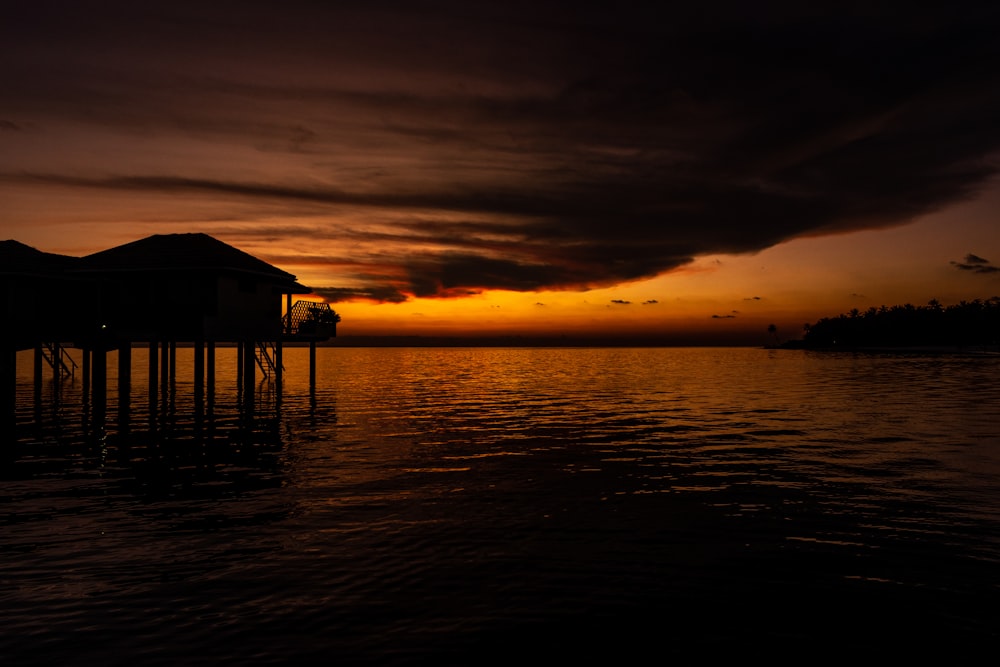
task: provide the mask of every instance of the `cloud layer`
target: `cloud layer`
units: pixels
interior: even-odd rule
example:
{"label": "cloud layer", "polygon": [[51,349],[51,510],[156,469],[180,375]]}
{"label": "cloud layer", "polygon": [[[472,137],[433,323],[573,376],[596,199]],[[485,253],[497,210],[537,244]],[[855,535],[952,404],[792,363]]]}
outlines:
{"label": "cloud layer", "polygon": [[[1000,148],[998,10],[978,6],[946,15],[911,7],[904,13],[867,2],[860,12],[776,3],[763,8],[742,3],[699,5],[699,10],[625,4],[612,15],[577,3],[103,3],[98,11],[75,2],[24,3],[0,28],[0,192],[21,192],[31,188],[92,194],[95,207],[122,200],[137,202],[122,223],[174,217],[178,222],[218,223],[219,236],[259,244],[264,256],[283,265],[327,267],[320,293],[332,300],[459,296],[487,289],[527,290],[595,288],[662,274],[707,254],[754,252],[794,237],[901,224],[972,194],[996,171],[991,156]],[[300,252],[266,255],[276,238],[311,240]],[[212,201],[218,218],[205,218],[198,202]],[[994,267],[967,259],[959,268]]]}

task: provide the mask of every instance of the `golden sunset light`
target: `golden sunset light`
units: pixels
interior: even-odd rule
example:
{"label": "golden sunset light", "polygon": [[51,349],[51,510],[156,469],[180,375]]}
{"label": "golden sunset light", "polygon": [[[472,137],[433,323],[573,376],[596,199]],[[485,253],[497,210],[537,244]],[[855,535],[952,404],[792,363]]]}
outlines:
{"label": "golden sunset light", "polygon": [[[163,3],[99,12],[71,3],[43,3],[6,23],[0,98],[0,235],[48,252],[80,256],[156,233],[205,232],[292,273],[344,315],[340,335],[461,335],[632,336],[669,343],[758,344],[772,321],[791,337],[804,323],[856,307],[986,298],[1000,292],[999,273],[970,273],[954,268],[967,254],[1000,262],[996,130],[992,70],[962,29],[977,20],[937,17],[937,34],[924,32],[920,18],[828,16],[818,10],[734,11],[731,20],[715,22],[693,10],[654,10],[635,5],[611,17],[593,7],[566,13],[544,4],[347,7],[221,3]],[[758,34],[773,50],[756,49]]]}
{"label": "golden sunset light", "polygon": [[302,665],[455,666],[708,664],[962,664],[996,651],[1000,615],[1000,2],[920,3],[691,0],[34,0],[3,3],[0,33],[0,654],[2,665]]}

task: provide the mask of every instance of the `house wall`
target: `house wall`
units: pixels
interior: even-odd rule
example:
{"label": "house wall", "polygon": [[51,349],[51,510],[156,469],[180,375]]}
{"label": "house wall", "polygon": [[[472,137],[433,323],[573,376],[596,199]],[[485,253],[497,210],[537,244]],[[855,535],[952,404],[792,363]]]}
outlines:
{"label": "house wall", "polygon": [[28,276],[7,275],[0,277],[0,328],[0,339],[7,343],[12,343],[19,349],[26,349],[41,341],[58,342],[72,341],[86,327],[92,324],[93,318],[90,297],[87,287],[74,280]]}
{"label": "house wall", "polygon": [[251,338],[271,341],[280,335],[283,297],[279,288],[272,282],[253,276],[228,275],[218,277],[215,283],[216,312],[205,315],[204,326],[207,336],[216,340],[237,340]]}

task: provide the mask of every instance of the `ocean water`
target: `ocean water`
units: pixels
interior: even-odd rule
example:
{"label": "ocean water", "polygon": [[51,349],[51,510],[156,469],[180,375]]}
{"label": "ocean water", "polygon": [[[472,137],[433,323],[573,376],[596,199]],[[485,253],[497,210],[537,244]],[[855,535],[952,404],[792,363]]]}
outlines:
{"label": "ocean water", "polygon": [[527,660],[572,664],[692,663],[718,658],[761,658],[790,663],[942,655],[964,663],[1000,642],[1000,356],[869,354],[718,348],[321,348],[316,389],[309,388],[307,349],[285,349],[285,381],[279,396],[272,383],[259,383],[253,427],[241,419],[233,349],[218,349],[214,395],[196,405],[190,350],[179,350],[176,384],[149,409],[144,350],[134,351],[128,436],[118,433],[115,355],[110,354],[107,425],[96,424],[79,376],[33,390],[30,352],[19,355],[17,440],[5,443],[0,476],[0,661],[5,665],[509,664]]}

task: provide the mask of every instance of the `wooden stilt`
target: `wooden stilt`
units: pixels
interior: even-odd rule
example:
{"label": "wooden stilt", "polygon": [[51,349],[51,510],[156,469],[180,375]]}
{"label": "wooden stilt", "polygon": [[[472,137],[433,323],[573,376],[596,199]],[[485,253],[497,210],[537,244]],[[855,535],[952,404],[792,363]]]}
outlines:
{"label": "wooden stilt", "polygon": [[95,429],[103,431],[106,421],[107,379],[107,353],[103,347],[99,346],[93,350],[91,391],[93,411],[93,424]]}
{"label": "wooden stilt", "polygon": [[42,381],[43,355],[42,346],[39,342],[34,348],[33,367],[33,393],[36,421],[40,421],[42,413]]}
{"label": "wooden stilt", "polygon": [[151,430],[155,430],[158,404],[158,387],[159,383],[158,372],[158,345],[156,341],[149,341],[148,366],[148,402],[149,426]]}
{"label": "wooden stilt", "polygon": [[283,374],[283,347],[282,342],[279,338],[275,344],[275,393],[276,403],[280,406],[282,396]]}
{"label": "wooden stilt", "polygon": [[208,341],[206,345],[207,363],[206,386],[206,411],[210,421],[214,413],[215,387],[215,345],[214,341]]}
{"label": "wooden stilt", "polygon": [[177,341],[172,340],[169,344],[169,385],[172,393],[175,389],[176,377],[176,367]]}
{"label": "wooden stilt", "polygon": [[248,420],[252,419],[254,411],[255,391],[255,344],[252,340],[243,342],[243,357],[242,361],[243,373],[243,402],[245,415]]}
{"label": "wooden stilt", "polygon": [[205,366],[205,348],[203,340],[196,340],[193,349],[194,359],[194,379],[195,423],[199,429],[203,425],[204,411],[204,388]]}
{"label": "wooden stilt", "polygon": [[91,381],[92,357],[92,350],[83,347],[82,352],[82,393],[84,402],[89,402]]}
{"label": "wooden stilt", "polygon": [[238,401],[242,402],[242,394],[244,386],[243,377],[243,364],[244,354],[243,349],[244,343],[240,340],[237,344],[237,361],[236,365],[237,369],[237,395]]}
{"label": "wooden stilt", "polygon": [[[12,443],[15,439],[16,433],[16,349],[14,345],[4,343],[0,349],[0,437],[6,442]],[[4,455],[10,452],[4,451]]]}
{"label": "wooden stilt", "polygon": [[131,343],[125,342],[118,347],[118,377],[117,381],[118,395],[118,433],[126,437],[130,430],[131,414]]}

